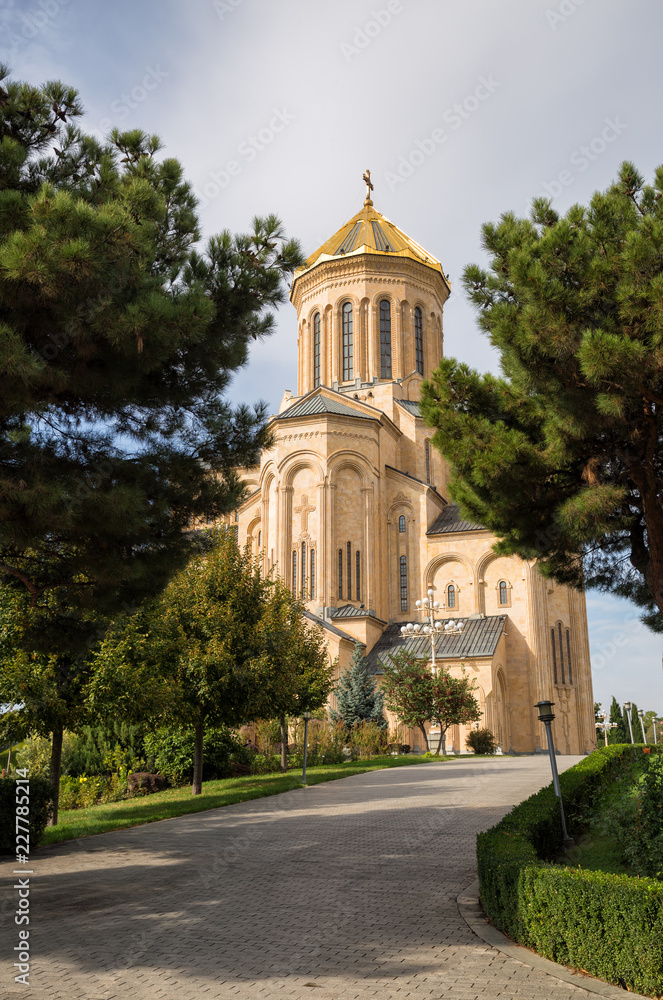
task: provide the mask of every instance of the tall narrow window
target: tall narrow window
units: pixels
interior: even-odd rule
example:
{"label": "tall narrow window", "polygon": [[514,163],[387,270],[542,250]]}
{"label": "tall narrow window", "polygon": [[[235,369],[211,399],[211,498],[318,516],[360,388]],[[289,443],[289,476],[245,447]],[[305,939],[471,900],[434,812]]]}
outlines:
{"label": "tall narrow window", "polygon": [[570,641],[570,633],[569,629],[566,629],[567,658],[568,669],[569,685],[573,685],[572,668],[571,658]]}
{"label": "tall narrow window", "polygon": [[293,594],[297,594],[297,552],[293,550],[292,557],[292,588]]}
{"label": "tall narrow window", "polygon": [[449,584],[447,588],[447,608],[456,608],[456,593],[455,588],[453,584]]}
{"label": "tall narrow window", "polygon": [[558,682],[557,665],[556,653],[555,632],[554,626],[551,630],[552,656],[553,664],[554,684],[556,685]]}
{"label": "tall narrow window", "polygon": [[508,605],[508,594],[507,585],[505,581],[499,581],[499,605]]}
{"label": "tall narrow window", "polygon": [[347,541],[346,551],[347,549],[347,597],[350,601],[352,598],[352,571],[351,548],[351,543]]}
{"label": "tall narrow window", "polygon": [[338,554],[338,597],[341,598],[343,597],[343,550],[339,547]]}
{"label": "tall narrow window", "polygon": [[424,374],[424,361],[423,338],[423,320],[421,308],[416,307],[414,311],[415,341],[415,359],[417,372],[422,375]]}
{"label": "tall narrow window", "polygon": [[400,591],[401,611],[408,611],[408,603],[407,568],[407,561],[406,556],[400,556]]}
{"label": "tall narrow window", "polygon": [[425,463],[426,483],[431,484],[431,472],[430,449],[430,444],[429,440],[425,440]]}
{"label": "tall narrow window", "polygon": [[313,383],[315,388],[320,385],[320,368],[321,346],[321,318],[319,312],[315,314],[313,322]]}
{"label": "tall narrow window", "polygon": [[391,349],[391,323],[390,304],[388,300],[384,300],[380,302],[380,340],[381,362],[381,378],[391,378],[392,374]]}
{"label": "tall narrow window", "polygon": [[343,381],[349,381],[354,377],[353,356],[353,313],[351,303],[345,302],[342,308],[342,342],[343,356],[342,375]]}
{"label": "tall narrow window", "polygon": [[562,625],[561,621],[556,624],[558,624],[559,650],[559,654],[561,670],[561,682],[564,686],[565,682],[564,656],[562,640]]}
{"label": "tall narrow window", "polygon": [[311,549],[310,554],[310,576],[309,580],[310,592],[310,598],[315,599],[316,581],[315,549]]}
{"label": "tall narrow window", "polygon": [[304,601],[306,598],[306,569],[307,565],[306,556],[306,543],[302,541],[301,546],[301,596]]}
{"label": "tall narrow window", "polygon": [[361,572],[361,562],[360,553],[357,549],[355,558],[356,566],[356,600],[360,601],[360,592]]}
{"label": "tall narrow window", "polygon": [[403,534],[406,530],[406,519],[404,515],[399,516],[399,532]]}
{"label": "tall narrow window", "polygon": [[261,532],[259,529],[258,536],[258,550],[262,549],[261,548]]}

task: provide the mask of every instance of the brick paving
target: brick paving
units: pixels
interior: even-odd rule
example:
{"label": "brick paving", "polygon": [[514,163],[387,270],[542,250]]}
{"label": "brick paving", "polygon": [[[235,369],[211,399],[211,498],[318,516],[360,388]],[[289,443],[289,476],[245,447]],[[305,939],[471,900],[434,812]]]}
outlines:
{"label": "brick paving", "polygon": [[[369,773],[264,799],[58,845],[35,854],[32,879],[30,938],[32,960],[29,988],[14,983],[13,948],[16,940],[13,862],[0,865],[0,998],[34,1000],[278,1000],[418,1000],[431,997],[452,1000],[574,1000],[592,995],[585,990],[518,962],[480,940],[460,916],[455,898],[475,880],[475,833],[494,824],[510,807],[550,781],[548,757],[527,757],[500,761],[435,763]],[[580,758],[565,757],[560,767],[569,766]]]}

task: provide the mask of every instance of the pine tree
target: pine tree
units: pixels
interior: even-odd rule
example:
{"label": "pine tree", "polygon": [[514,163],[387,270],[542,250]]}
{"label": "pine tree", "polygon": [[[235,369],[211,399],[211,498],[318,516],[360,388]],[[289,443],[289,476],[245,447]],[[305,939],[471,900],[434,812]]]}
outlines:
{"label": "pine tree", "polygon": [[385,729],[387,724],[384,714],[384,695],[376,686],[375,677],[369,673],[367,662],[362,653],[364,647],[357,641],[349,668],[343,671],[335,691],[338,707],[330,712],[333,721],[342,721],[348,728],[365,721],[374,722]]}
{"label": "pine tree", "polygon": [[621,744],[630,742],[630,737],[628,732],[628,728],[623,711],[616,698],[613,695],[610,710],[609,721],[615,724],[615,728],[609,730],[608,735],[608,744]]}
{"label": "pine tree", "polygon": [[433,441],[455,470],[449,491],[466,515],[498,535],[497,552],[535,559],[543,573],[576,587],[591,586],[629,597],[645,609],[644,621],[663,631],[663,424],[663,355],[660,350],[663,310],[660,290],[663,279],[663,166],[657,169],[653,185],[647,185],[631,163],[623,163],[617,181],[604,193],[596,193],[587,208],[576,204],[561,218],[544,198],[535,200],[529,220],[505,213],[499,223],[483,225],[483,242],[492,259],[489,272],[475,265],[465,268],[464,285],[479,313],[479,323],[501,355],[502,376],[481,375],[453,359],[445,359],[423,389],[422,410],[427,423],[437,428]]}
{"label": "pine tree", "polygon": [[[102,144],[77,126],[83,111],[76,90],[54,81],[38,87],[9,80],[0,66],[0,357],[2,388],[0,399],[0,585],[25,595],[23,622],[14,632],[25,654],[44,666],[59,712],[44,694],[42,724],[53,732],[52,778],[56,815],[62,729],[77,724],[80,697],[89,668],[88,653],[117,613],[131,610],[163,589],[172,574],[190,559],[196,543],[189,526],[215,519],[235,508],[246,492],[235,468],[254,464],[267,440],[265,406],[231,408],[224,395],[234,372],[247,361],[249,345],[273,329],[272,308],[284,299],[283,280],[303,258],[274,216],[254,220],[252,233],[234,236],[225,230],[200,249],[195,197],[177,160],[159,158],[160,140],[137,130],[112,135]],[[19,706],[22,682],[13,668],[6,677],[0,669],[0,697]]]}

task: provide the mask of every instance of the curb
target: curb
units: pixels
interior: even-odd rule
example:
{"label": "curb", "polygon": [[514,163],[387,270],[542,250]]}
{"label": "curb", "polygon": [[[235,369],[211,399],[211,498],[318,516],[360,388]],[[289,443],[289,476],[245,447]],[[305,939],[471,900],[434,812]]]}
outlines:
{"label": "curb", "polygon": [[613,1000],[624,999],[627,994],[637,1000],[652,1000],[652,998],[636,994],[593,977],[586,973],[557,964],[514,942],[489,922],[481,906],[479,895],[479,883],[476,879],[456,899],[459,912],[473,933],[485,942],[515,961],[593,994]]}

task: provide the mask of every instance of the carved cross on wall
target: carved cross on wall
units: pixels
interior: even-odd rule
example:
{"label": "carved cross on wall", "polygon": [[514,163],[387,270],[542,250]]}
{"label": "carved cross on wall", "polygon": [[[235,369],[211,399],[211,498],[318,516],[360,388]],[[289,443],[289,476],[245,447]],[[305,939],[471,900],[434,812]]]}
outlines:
{"label": "carved cross on wall", "polygon": [[303,495],[299,506],[294,507],[294,512],[301,514],[301,533],[304,534],[308,531],[308,515],[316,510],[316,507],[309,505],[308,499],[306,495]]}

